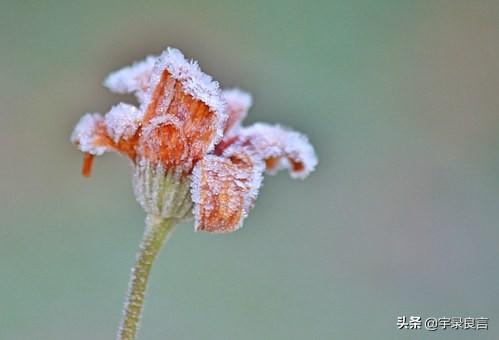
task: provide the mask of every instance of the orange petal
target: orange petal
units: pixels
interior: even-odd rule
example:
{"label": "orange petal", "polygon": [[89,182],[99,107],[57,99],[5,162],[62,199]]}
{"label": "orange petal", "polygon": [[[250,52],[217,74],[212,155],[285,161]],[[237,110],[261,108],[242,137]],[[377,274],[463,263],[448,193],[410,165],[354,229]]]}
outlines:
{"label": "orange petal", "polygon": [[136,134],[119,136],[121,137],[116,139],[115,132],[111,131],[108,125],[109,119],[103,117],[97,113],[90,113],[83,116],[75,127],[70,139],[81,151],[85,153],[83,169],[82,171],[84,176],[90,176],[94,156],[101,155],[105,152],[110,151],[115,151],[126,155],[133,160],[135,159],[135,146],[137,137]]}
{"label": "orange petal", "polygon": [[250,108],[252,104],[252,98],[250,94],[246,92],[236,88],[232,89],[227,89],[223,91],[223,95],[227,103],[228,118],[225,125],[224,134],[228,134],[239,127],[242,121],[247,115]]}
{"label": "orange petal", "polygon": [[145,111],[142,135],[140,141],[142,157],[153,162],[160,162],[165,168],[180,167],[186,172],[190,172],[194,164],[210,151],[221,137],[226,116],[225,102],[222,97],[218,84],[212,78],[201,71],[196,63],[187,61],[179,50],[167,49],[158,60],[153,74],[147,107]]}
{"label": "orange petal", "polygon": [[121,103],[112,108],[105,116],[104,124],[101,127],[107,131],[102,134],[101,142],[107,144],[111,149],[127,156],[133,161],[135,161],[136,155],[136,147],[139,137],[144,114],[143,112],[132,105]]}
{"label": "orange petal", "polygon": [[134,93],[141,104],[149,88],[153,68],[157,58],[156,56],[149,56],[141,61],[137,62],[130,66],[125,67],[110,74],[105,81],[104,85],[113,92],[125,94],[130,93]]}
{"label": "orange petal", "polygon": [[191,190],[194,203],[195,229],[197,231],[202,231],[220,233],[231,232],[241,228],[243,220],[254,203],[262,180],[263,165],[259,162],[255,162],[249,155],[241,154],[226,158],[213,155],[208,155],[198,162],[193,172]]}
{"label": "orange petal", "polygon": [[231,154],[233,149],[237,150],[243,147],[255,157],[265,161],[267,173],[273,174],[282,169],[287,168],[293,178],[303,178],[313,171],[317,163],[317,159],[314,149],[305,136],[297,132],[275,125],[257,123],[249,127],[239,129],[235,135],[227,138],[218,145],[216,151],[217,154],[226,156]]}
{"label": "orange petal", "polygon": [[84,156],[82,170],[82,175],[85,177],[90,177],[92,167],[93,163],[93,160],[95,156],[89,153],[84,153]]}
{"label": "orange petal", "polygon": [[104,118],[98,113],[87,113],[86,115],[82,116],[80,120],[77,124],[71,136],[71,141],[82,151],[94,155],[100,155],[107,151],[110,151],[112,146],[109,142],[105,126]]}

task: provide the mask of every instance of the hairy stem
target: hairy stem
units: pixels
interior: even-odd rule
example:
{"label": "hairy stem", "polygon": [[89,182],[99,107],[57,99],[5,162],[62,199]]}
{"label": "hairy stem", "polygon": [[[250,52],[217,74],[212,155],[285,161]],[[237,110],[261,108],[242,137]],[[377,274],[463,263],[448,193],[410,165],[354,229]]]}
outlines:
{"label": "hairy stem", "polygon": [[152,216],[148,216],[146,220],[146,227],[143,238],[137,257],[135,265],[132,269],[128,293],[126,299],[123,318],[121,322],[117,339],[122,340],[135,340],[141,315],[144,303],[144,298],[150,272],[153,262],[166,240],[168,236],[174,228],[175,223],[175,219],[164,219]]}

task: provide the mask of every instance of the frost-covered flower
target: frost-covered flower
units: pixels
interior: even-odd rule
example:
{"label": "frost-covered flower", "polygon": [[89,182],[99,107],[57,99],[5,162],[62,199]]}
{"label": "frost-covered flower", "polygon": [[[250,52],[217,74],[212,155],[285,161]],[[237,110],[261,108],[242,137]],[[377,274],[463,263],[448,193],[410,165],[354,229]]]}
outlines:
{"label": "frost-covered flower", "polygon": [[108,77],[105,84],[110,90],[119,93],[131,93],[136,94],[140,107],[122,103],[114,106],[104,117],[97,113],[85,114],[75,128],[70,140],[85,153],[83,171],[84,176],[90,176],[93,157],[108,151],[116,151],[128,157],[134,166],[134,188],[137,199],[149,215],[154,217],[184,219],[193,213],[196,231],[227,232],[237,230],[253,205],[262,181],[262,173],[266,170],[270,175],[281,169],[288,169],[292,178],[305,178],[318,163],[314,150],[304,135],[277,125],[258,123],[248,127],[240,125],[253,103],[250,94],[238,89],[221,90],[218,83],[202,71],[196,62],[187,60],[178,49],[169,48],[158,57],[149,56],[145,60],[115,72]]}
{"label": "frost-covered flower", "polygon": [[112,92],[136,94],[139,106],[121,103],[111,108],[107,114],[91,113],[84,115],[74,129],[71,140],[84,153],[83,174],[89,177],[94,157],[109,151],[115,151],[130,158],[134,171],[134,192],[138,201],[147,213],[144,235],[131,276],[129,288],[118,336],[119,340],[133,340],[136,336],[151,266],[159,251],[176,223],[192,216],[195,220],[195,230],[220,233],[234,231],[240,228],[243,220],[254,203],[265,171],[271,175],[281,169],[288,169],[292,178],[305,178],[318,163],[314,150],[304,135],[277,125],[258,123],[245,128],[241,123],[252,105],[251,95],[238,89],[221,90],[218,83],[202,71],[196,62],[186,60],[180,50],[169,48],[158,57],[150,56],[142,61],[112,73],[104,83]]}

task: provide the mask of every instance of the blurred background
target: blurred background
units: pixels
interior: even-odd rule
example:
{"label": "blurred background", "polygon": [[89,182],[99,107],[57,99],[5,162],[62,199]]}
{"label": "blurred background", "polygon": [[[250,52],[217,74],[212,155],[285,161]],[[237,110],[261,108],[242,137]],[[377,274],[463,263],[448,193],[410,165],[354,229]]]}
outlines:
{"label": "blurred background", "polygon": [[[306,181],[292,181],[285,172],[266,179],[258,201],[242,230],[226,236],[194,233],[192,222],[179,226],[154,267],[139,339],[499,339],[499,1],[202,1],[1,1],[0,10],[0,339],[114,339],[130,271],[143,230],[144,214],[132,195],[129,161],[112,153],[96,159],[91,179],[80,176],[82,154],[69,143],[69,134],[84,112],[106,112],[115,102],[134,100],[109,93],[101,84],[109,72],[173,45],[195,60],[226,87],[238,86],[254,94],[254,106],[247,121],[278,122],[308,134],[321,160],[317,169]],[[423,330],[397,330],[396,320],[401,315],[490,317],[489,331]]]}

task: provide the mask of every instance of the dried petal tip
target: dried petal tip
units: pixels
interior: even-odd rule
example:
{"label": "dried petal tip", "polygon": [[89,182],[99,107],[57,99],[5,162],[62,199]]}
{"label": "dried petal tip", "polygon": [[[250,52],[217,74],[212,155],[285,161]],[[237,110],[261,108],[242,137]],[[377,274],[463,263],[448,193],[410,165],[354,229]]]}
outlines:
{"label": "dried petal tip", "polygon": [[113,92],[122,94],[135,93],[140,101],[142,101],[144,95],[149,87],[151,75],[157,58],[156,56],[148,56],[147,58],[132,65],[121,69],[114,72],[109,75],[104,82],[104,86]]}
{"label": "dried petal tip", "polygon": [[227,103],[228,118],[225,127],[225,132],[237,129],[242,121],[247,116],[248,112],[252,105],[252,98],[250,94],[237,88],[227,89],[223,91],[223,95]]}
{"label": "dried petal tip", "polygon": [[195,230],[217,233],[225,233],[237,230],[242,226],[242,221],[247,215],[255,200],[262,181],[263,164],[255,160],[248,155],[243,154],[229,158],[208,155],[195,166],[192,177],[191,192],[194,205]]}
{"label": "dried petal tip", "polygon": [[142,121],[144,113],[132,105],[121,103],[112,108],[105,116],[105,123],[109,137],[116,143],[118,143],[120,139],[127,140],[134,136]]}
{"label": "dried petal tip", "polygon": [[82,175],[85,177],[90,177],[91,172],[93,163],[94,155],[88,153],[84,153],[83,163],[82,168]]}
{"label": "dried petal tip", "polygon": [[314,170],[318,162],[314,149],[305,135],[278,125],[270,125],[262,123],[257,123],[249,127],[241,129],[237,136],[237,139],[223,154],[229,154],[242,147],[250,149],[255,155],[265,161],[268,173],[273,174],[282,169],[289,169],[291,177],[303,179]]}
{"label": "dried petal tip", "polygon": [[70,138],[70,141],[78,146],[81,151],[94,155],[100,155],[109,150],[106,146],[100,145],[96,142],[99,136],[99,132],[104,121],[103,117],[98,113],[87,113],[86,115],[82,116],[80,120],[77,124]]}

